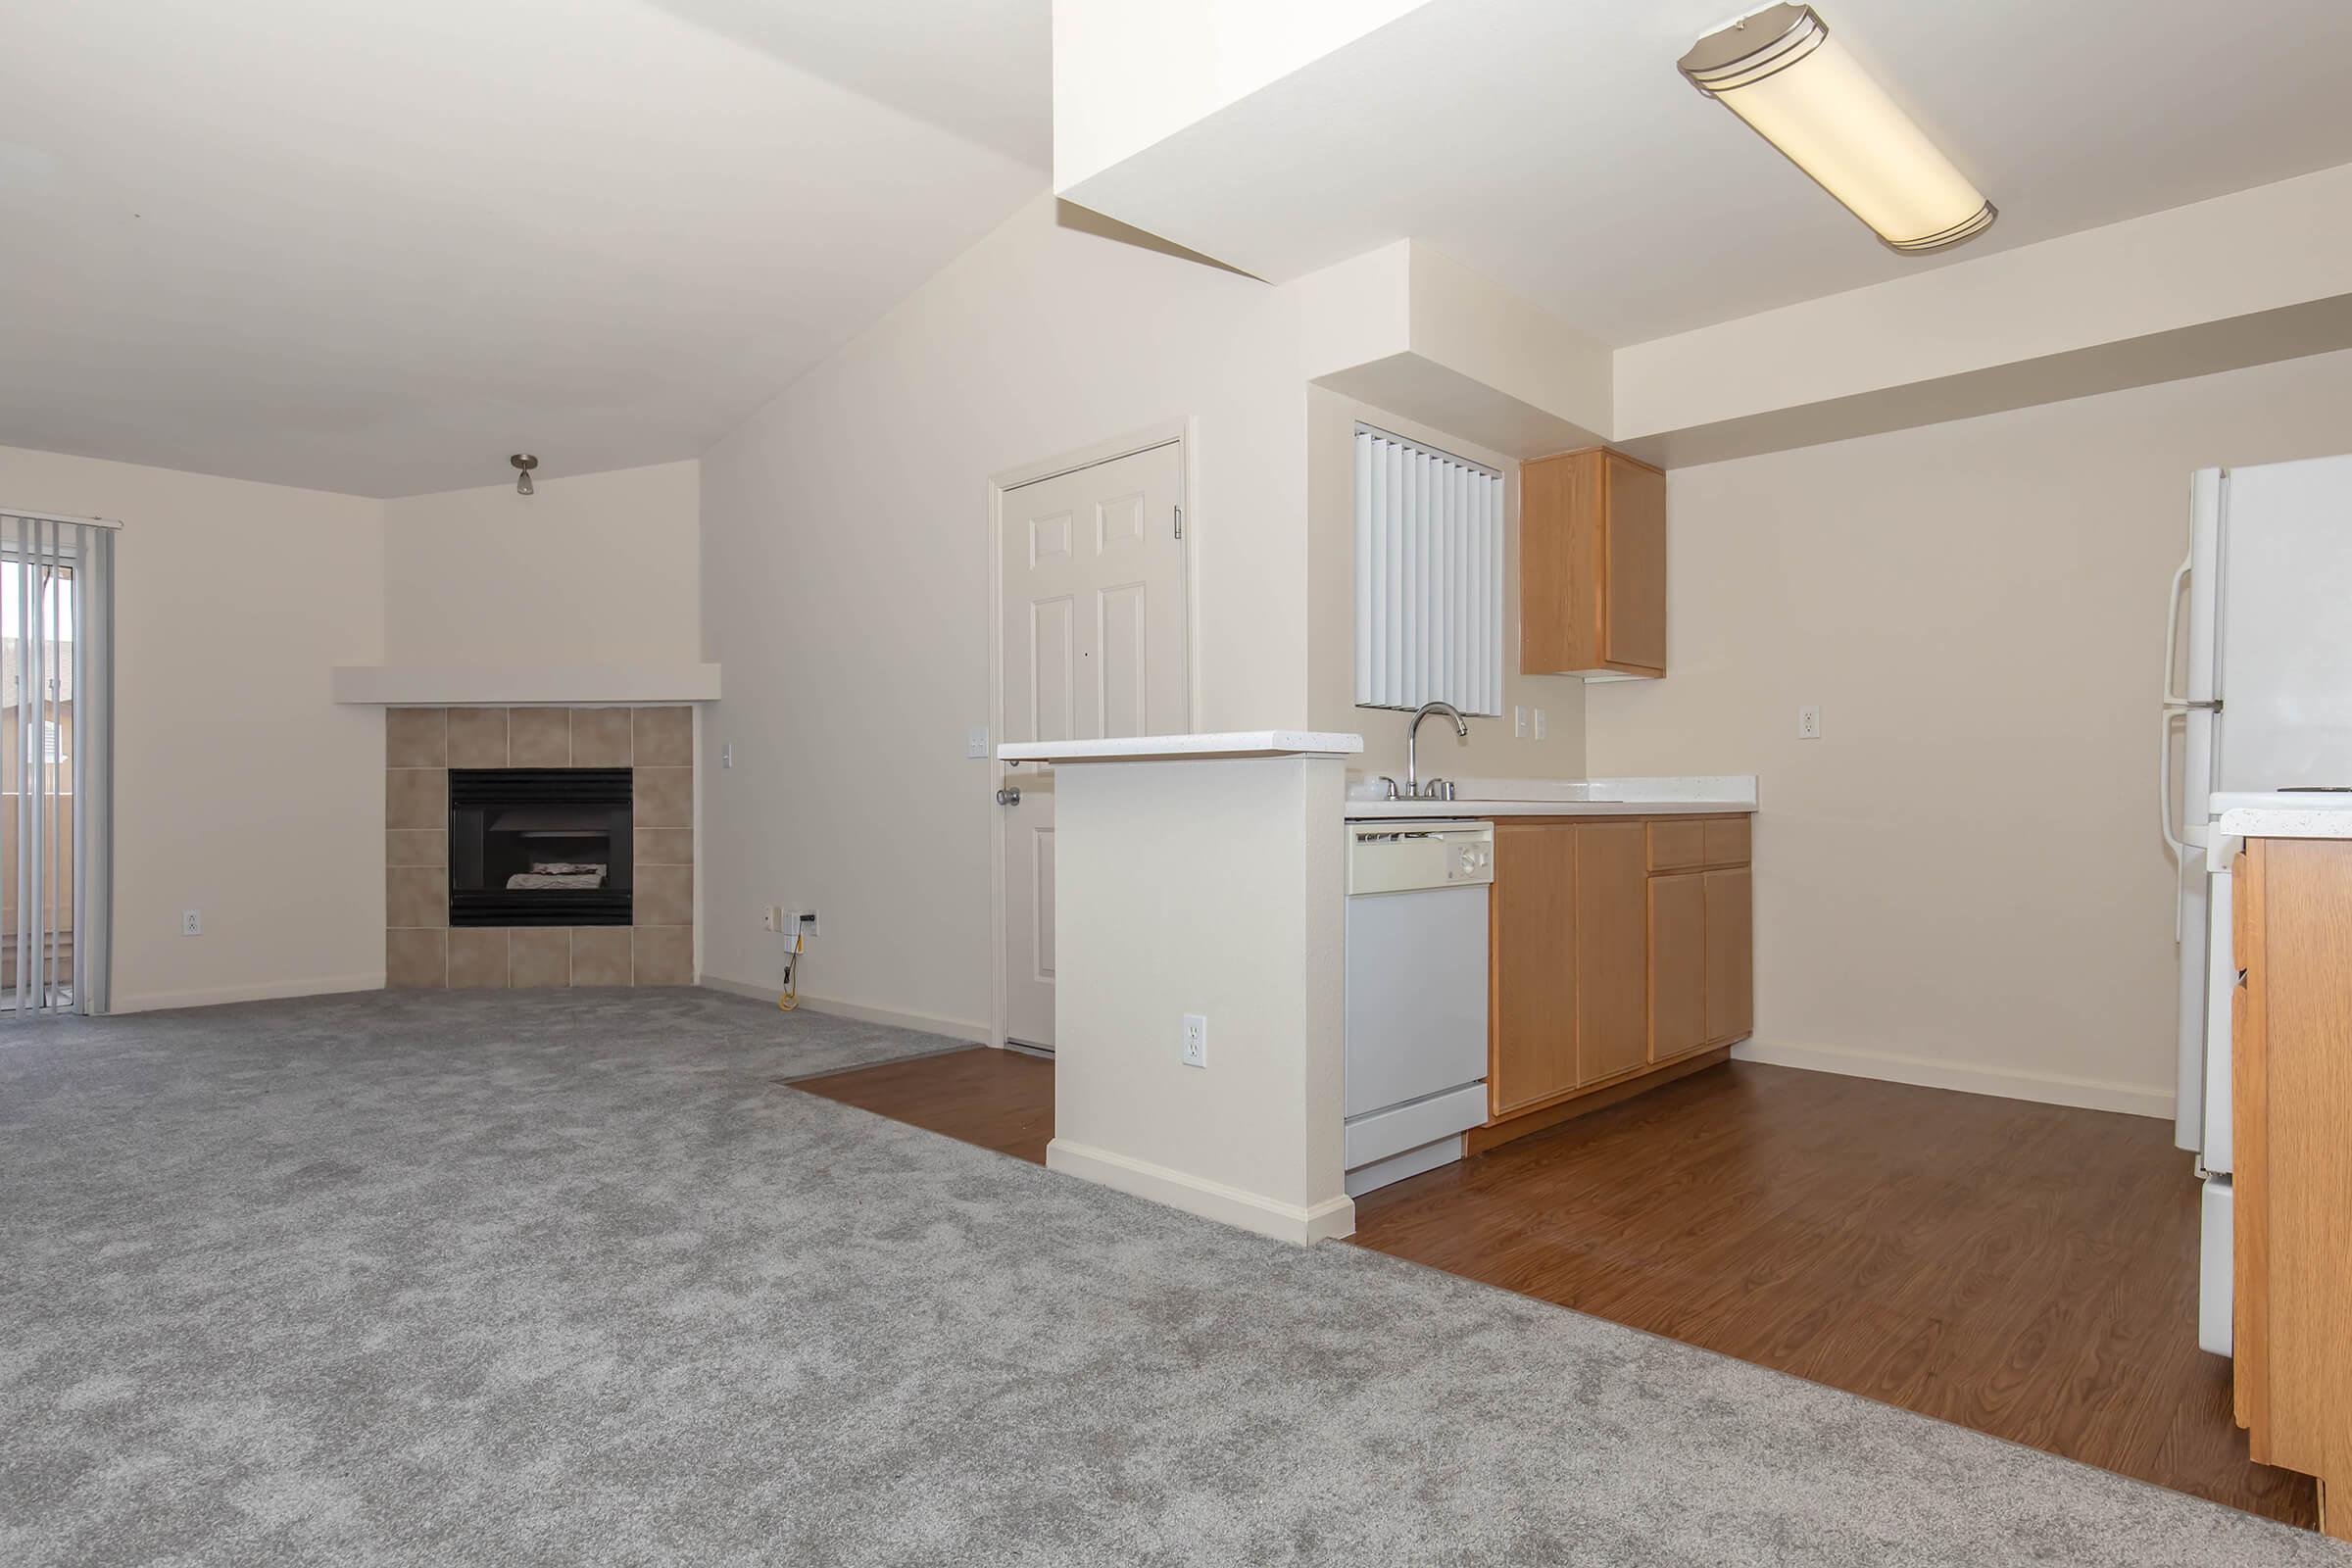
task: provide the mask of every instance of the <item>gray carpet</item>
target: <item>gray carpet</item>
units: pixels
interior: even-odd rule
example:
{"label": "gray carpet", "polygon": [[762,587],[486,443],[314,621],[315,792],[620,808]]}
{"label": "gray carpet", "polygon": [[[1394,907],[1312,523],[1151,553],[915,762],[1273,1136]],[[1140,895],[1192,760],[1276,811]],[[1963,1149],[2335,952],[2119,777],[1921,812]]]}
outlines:
{"label": "gray carpet", "polygon": [[1835,1564],[2347,1564],[2352,1555],[2307,1534],[1346,1246],[1294,1250],[789,1090],[775,1080],[944,1044],[705,993],[375,996],[0,1030],[0,1562],[44,1563]]}

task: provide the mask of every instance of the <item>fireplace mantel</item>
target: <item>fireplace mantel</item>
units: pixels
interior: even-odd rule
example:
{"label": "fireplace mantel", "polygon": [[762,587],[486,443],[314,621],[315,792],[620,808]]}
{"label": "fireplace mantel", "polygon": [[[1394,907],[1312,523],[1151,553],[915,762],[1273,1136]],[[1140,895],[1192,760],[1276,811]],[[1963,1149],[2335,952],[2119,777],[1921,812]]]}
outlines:
{"label": "fireplace mantel", "polygon": [[338,704],[372,706],[557,706],[675,704],[713,701],[720,696],[720,666],[715,663],[512,666],[342,665],[331,668],[331,698]]}

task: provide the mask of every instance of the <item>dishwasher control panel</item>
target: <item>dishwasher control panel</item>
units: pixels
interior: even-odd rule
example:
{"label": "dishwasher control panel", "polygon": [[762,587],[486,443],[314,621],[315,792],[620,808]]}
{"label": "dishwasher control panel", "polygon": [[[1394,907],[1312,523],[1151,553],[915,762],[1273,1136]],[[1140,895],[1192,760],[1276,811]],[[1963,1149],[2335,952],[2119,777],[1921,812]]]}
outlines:
{"label": "dishwasher control panel", "polygon": [[1494,878],[1494,835],[1492,823],[1434,822],[1422,819],[1395,821],[1358,821],[1349,823],[1348,889],[1349,897],[1451,886],[1491,884]]}

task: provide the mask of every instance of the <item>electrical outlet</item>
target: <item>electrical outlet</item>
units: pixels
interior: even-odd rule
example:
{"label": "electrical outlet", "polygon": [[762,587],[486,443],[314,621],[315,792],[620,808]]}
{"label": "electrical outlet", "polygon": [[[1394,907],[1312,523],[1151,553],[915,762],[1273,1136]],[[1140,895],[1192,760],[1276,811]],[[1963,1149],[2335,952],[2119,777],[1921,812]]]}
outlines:
{"label": "electrical outlet", "polygon": [[1820,739],[1822,735],[1821,709],[1817,706],[1804,706],[1799,709],[1797,718],[1797,738],[1804,740]]}
{"label": "electrical outlet", "polygon": [[1546,725],[1544,710],[1538,708],[1533,710],[1533,738],[1540,741],[1546,737]]}
{"label": "electrical outlet", "polygon": [[197,936],[202,934],[202,918],[200,909],[191,908],[183,910],[181,931],[184,936]]}
{"label": "electrical outlet", "polygon": [[1182,1017],[1181,1058],[1184,1065],[1205,1068],[1206,1041],[1206,1020],[1204,1015],[1187,1014]]}
{"label": "electrical outlet", "polygon": [[784,928],[788,933],[795,932],[804,937],[812,937],[819,934],[818,912],[814,908],[791,910],[787,912]]}
{"label": "electrical outlet", "polygon": [[1512,710],[1514,738],[1527,738],[1529,729],[1527,707],[1515,704]]}
{"label": "electrical outlet", "polygon": [[986,759],[990,756],[989,733],[987,727],[973,727],[967,733],[965,745],[965,758],[970,759]]}

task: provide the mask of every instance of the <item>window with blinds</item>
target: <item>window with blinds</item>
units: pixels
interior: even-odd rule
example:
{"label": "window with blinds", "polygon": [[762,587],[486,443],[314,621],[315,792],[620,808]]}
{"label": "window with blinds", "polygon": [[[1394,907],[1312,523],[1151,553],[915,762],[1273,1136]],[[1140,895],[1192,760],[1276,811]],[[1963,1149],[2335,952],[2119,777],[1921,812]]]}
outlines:
{"label": "window with blinds", "polygon": [[1497,715],[1502,708],[1503,477],[1493,469],[1359,423],[1354,448],[1355,567],[1355,705],[1409,710],[1435,699],[1448,702],[1465,713]]}

